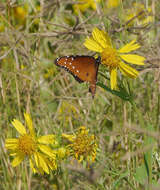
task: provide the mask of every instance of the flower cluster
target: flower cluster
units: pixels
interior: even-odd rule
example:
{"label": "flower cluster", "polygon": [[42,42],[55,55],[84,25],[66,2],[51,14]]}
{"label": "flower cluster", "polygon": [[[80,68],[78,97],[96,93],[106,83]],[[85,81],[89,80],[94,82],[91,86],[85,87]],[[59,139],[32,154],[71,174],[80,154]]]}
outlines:
{"label": "flower cluster", "polygon": [[[154,20],[154,19],[151,7],[150,6],[147,8],[144,7],[144,4],[140,3],[133,3],[133,6],[131,8],[126,10],[124,16],[124,20],[129,23],[127,24],[130,26],[131,26],[135,24],[139,25],[140,26],[146,26],[148,24],[153,22]],[[136,18],[134,19],[132,21],[132,18]],[[129,20],[130,22],[128,22]]]}
{"label": "flower cluster", "polygon": [[94,135],[89,135],[89,130],[86,129],[86,127],[82,126],[78,129],[77,134],[73,135],[62,134],[62,136],[70,141],[70,144],[68,145],[69,151],[69,155],[73,156],[76,159],[80,162],[84,160],[87,160],[89,162],[94,162],[96,157],[97,148],[98,146]]}
{"label": "flower cluster", "polygon": [[73,6],[74,13],[77,14],[80,12],[84,12],[89,8],[94,9],[92,10],[96,10],[96,3],[100,2],[100,0],[79,0],[77,4],[76,2]]}
{"label": "flower cluster", "polygon": [[[81,127],[75,135],[71,135],[63,134],[61,135],[71,141],[71,144],[64,146],[60,146],[56,140],[56,136],[53,134],[42,136],[37,136],[35,132],[31,118],[29,114],[25,113],[24,115],[28,131],[27,131],[25,127],[19,120],[15,119],[12,122],[12,124],[19,133],[19,138],[10,138],[6,139],[5,147],[10,151],[10,156],[14,157],[11,163],[12,166],[15,167],[19,165],[24,159],[28,158],[31,168],[34,173],[39,173],[43,174],[45,173],[49,174],[52,170],[56,170],[58,166],[58,162],[68,157],[67,156],[76,158],[79,162],[80,161],[86,158],[89,162],[91,159],[93,163],[96,156],[97,144],[94,135],[89,135],[88,133],[89,131],[85,127]],[[57,149],[52,147],[59,147]]]}

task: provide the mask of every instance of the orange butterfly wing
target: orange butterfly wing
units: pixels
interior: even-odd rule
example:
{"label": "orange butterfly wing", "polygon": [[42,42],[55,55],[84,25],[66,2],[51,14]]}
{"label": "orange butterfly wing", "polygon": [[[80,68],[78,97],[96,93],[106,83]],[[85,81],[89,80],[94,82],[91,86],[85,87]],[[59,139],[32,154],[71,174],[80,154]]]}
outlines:
{"label": "orange butterfly wing", "polygon": [[98,69],[100,62],[100,58],[96,59],[94,57],[90,56],[66,56],[64,57],[63,57],[56,59],[55,64],[63,68],[73,75],[75,79],[79,82],[85,82],[85,81],[90,83],[89,91],[92,93],[92,97],[94,97],[96,89],[96,85]]}

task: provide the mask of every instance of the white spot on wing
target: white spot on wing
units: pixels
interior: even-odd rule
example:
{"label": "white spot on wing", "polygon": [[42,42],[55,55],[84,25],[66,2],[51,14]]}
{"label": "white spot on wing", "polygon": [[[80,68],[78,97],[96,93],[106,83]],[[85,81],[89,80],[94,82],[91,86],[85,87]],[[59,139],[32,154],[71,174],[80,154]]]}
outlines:
{"label": "white spot on wing", "polygon": [[72,66],[73,69],[75,69],[75,66]]}

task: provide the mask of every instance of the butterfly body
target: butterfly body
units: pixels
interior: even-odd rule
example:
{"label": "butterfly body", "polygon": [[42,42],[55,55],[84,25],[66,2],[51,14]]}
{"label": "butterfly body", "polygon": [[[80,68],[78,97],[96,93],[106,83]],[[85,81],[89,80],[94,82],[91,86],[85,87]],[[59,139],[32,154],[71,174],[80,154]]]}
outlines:
{"label": "butterfly body", "polygon": [[65,69],[67,71],[72,74],[77,81],[81,83],[82,82],[89,82],[90,84],[89,91],[92,93],[92,97],[94,97],[96,89],[96,85],[98,69],[100,62],[100,58],[99,56],[96,60],[94,57],[90,56],[82,56],[76,55],[78,56],[66,56],[59,58],[58,57],[55,61],[55,64],[60,67]]}

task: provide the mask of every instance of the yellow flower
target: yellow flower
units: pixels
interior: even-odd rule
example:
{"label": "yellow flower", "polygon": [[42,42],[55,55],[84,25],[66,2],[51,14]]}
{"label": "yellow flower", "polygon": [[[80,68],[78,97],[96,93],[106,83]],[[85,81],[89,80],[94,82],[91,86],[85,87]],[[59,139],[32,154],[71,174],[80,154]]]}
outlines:
{"label": "yellow flower", "polygon": [[13,8],[13,13],[15,20],[15,21],[17,25],[24,25],[26,21],[28,13],[28,4],[23,5],[25,6],[18,6]]}
{"label": "yellow flower", "polygon": [[96,157],[97,148],[98,146],[96,142],[95,136],[93,135],[89,135],[89,130],[85,129],[87,128],[83,126],[79,128],[76,134],[77,135],[72,135],[62,134],[62,138],[63,137],[67,139],[72,143],[68,145],[69,151],[70,149],[69,154],[79,161],[80,162],[84,160],[87,160],[89,162],[94,162]]}
{"label": "yellow flower", "polygon": [[115,8],[116,7],[120,4],[121,0],[107,0],[107,8]]}
{"label": "yellow flower", "polygon": [[45,79],[47,79],[51,77],[53,77],[53,76],[55,72],[54,68],[48,68],[45,70],[45,74],[43,75]]}
{"label": "yellow flower", "polygon": [[67,155],[67,149],[64,147],[60,147],[57,151],[57,156],[59,159],[60,160],[64,159]]}
{"label": "yellow flower", "polygon": [[56,159],[56,153],[47,145],[52,144],[54,144],[55,140],[55,135],[48,135],[37,137],[34,130],[32,121],[29,114],[26,113],[24,114],[25,120],[29,131],[28,134],[23,124],[18,120],[14,119],[12,122],[12,124],[19,133],[20,134],[18,138],[10,138],[6,139],[5,147],[11,151],[11,156],[15,156],[11,164],[14,168],[15,167],[21,163],[26,157],[29,158],[30,165],[34,173],[39,172],[40,172],[42,175],[45,171],[48,175],[50,170],[54,170],[57,168]]}
{"label": "yellow flower", "polygon": [[78,0],[79,3],[73,5],[73,9],[76,15],[77,14],[80,12],[85,12],[86,10],[86,9],[90,8],[94,10],[96,10],[96,2],[100,2],[102,0]]}
{"label": "yellow flower", "polygon": [[98,52],[101,54],[101,58],[102,64],[106,65],[109,69],[110,75],[110,79],[111,89],[116,89],[117,87],[117,71],[119,68],[123,75],[133,78],[136,78],[138,75],[138,71],[131,67],[127,64],[124,62],[131,63],[137,65],[144,65],[145,58],[141,56],[134,54],[129,54],[130,52],[135,50],[139,48],[141,46],[135,41],[137,40],[134,40],[127,44],[123,47],[119,49],[118,50],[113,47],[111,43],[111,40],[106,32],[102,31],[97,28],[94,28],[91,37],[87,38],[84,44],[88,49],[93,51]]}
{"label": "yellow flower", "polygon": [[127,22],[128,21],[135,17],[136,17],[136,18],[132,20],[132,21],[127,24],[130,26],[131,26],[135,23],[138,23],[136,24],[144,26],[146,25],[152,22],[153,22],[154,18],[152,14],[152,10],[151,7],[148,7],[147,10],[144,6],[144,4],[140,3],[134,3],[131,9],[127,9],[126,12],[126,14],[124,14],[125,18],[124,20]]}

